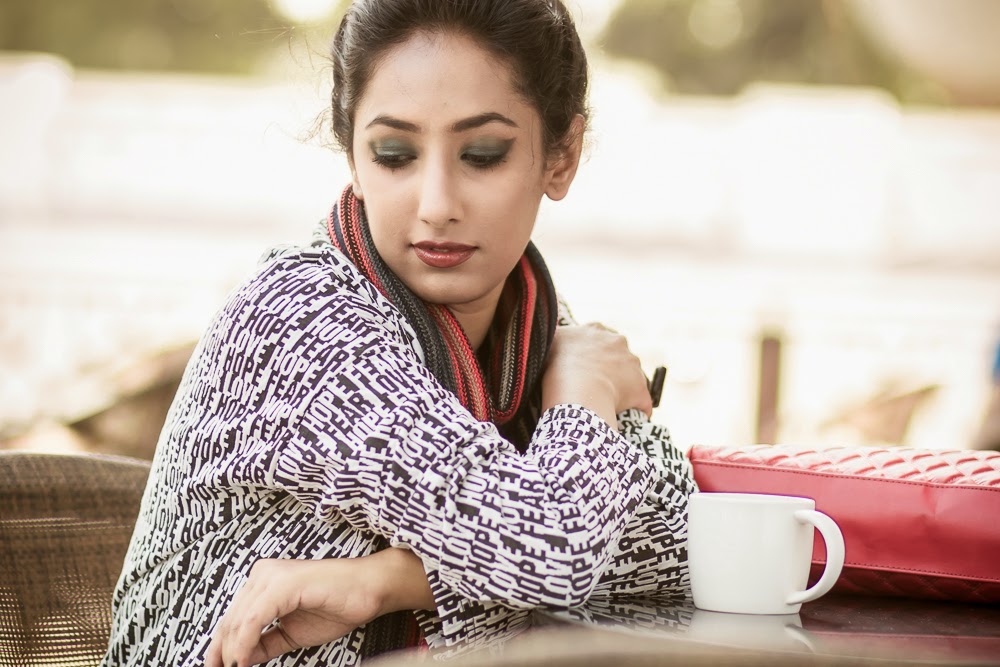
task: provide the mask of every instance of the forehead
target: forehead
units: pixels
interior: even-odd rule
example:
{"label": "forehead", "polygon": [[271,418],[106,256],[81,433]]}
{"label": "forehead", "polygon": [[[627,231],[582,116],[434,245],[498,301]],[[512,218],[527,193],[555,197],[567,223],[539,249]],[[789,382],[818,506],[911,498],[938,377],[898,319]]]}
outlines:
{"label": "forehead", "polygon": [[492,111],[512,117],[520,126],[523,121],[532,125],[534,110],[517,88],[513,71],[507,62],[477,45],[475,41],[465,35],[452,32],[417,32],[402,43],[387,50],[376,64],[356,111],[356,127],[362,128],[377,115],[391,115],[424,126],[442,124]]}

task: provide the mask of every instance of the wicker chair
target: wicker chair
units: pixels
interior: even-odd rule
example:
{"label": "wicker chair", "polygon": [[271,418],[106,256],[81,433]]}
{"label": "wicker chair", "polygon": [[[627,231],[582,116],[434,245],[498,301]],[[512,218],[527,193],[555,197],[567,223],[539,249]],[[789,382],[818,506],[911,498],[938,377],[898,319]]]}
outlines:
{"label": "wicker chair", "polygon": [[149,462],[123,458],[92,455],[60,455],[19,452],[0,452],[0,667],[40,665],[95,665],[105,653],[109,635],[111,598],[135,522],[149,469]]}

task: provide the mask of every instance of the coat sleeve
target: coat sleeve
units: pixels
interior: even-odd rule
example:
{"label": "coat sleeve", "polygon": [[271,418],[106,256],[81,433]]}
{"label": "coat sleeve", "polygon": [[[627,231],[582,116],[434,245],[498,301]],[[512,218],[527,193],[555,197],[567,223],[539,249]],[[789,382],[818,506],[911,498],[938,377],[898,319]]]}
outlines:
{"label": "coat sleeve", "polygon": [[[490,424],[477,421],[424,367],[401,325],[373,295],[321,261],[282,259],[273,262],[228,301],[204,344],[211,404],[244,434],[215,473],[226,483],[288,493],[323,520],[349,523],[357,529],[385,536],[393,545],[411,548],[434,574],[436,596],[454,595],[474,605],[498,602],[511,609],[575,606],[588,599],[614,556],[626,527],[648,501],[660,477],[655,463],[590,410],[576,405],[559,405],[543,414],[528,453],[522,457]],[[456,623],[451,634],[460,636],[462,623]]]}
{"label": "coat sleeve", "polygon": [[619,431],[631,444],[645,453],[657,467],[656,479],[644,503],[630,520],[616,546],[611,562],[594,591],[592,598],[619,598],[623,597],[670,598],[686,596],[689,591],[687,548],[687,514],[689,496],[697,490],[690,463],[684,454],[674,445],[666,428],[649,420],[642,412],[633,409],[618,415]]}
{"label": "coat sleeve", "polygon": [[[614,549],[612,559],[591,597],[611,598],[636,596],[651,597],[673,597],[687,594],[689,587],[687,560],[687,509],[689,496],[697,490],[691,466],[684,453],[674,444],[666,427],[651,421],[640,410],[632,409],[617,415],[619,432],[631,445],[649,457],[656,467],[656,478],[646,499],[629,522]],[[563,326],[577,323],[567,303],[559,297],[559,323]]]}

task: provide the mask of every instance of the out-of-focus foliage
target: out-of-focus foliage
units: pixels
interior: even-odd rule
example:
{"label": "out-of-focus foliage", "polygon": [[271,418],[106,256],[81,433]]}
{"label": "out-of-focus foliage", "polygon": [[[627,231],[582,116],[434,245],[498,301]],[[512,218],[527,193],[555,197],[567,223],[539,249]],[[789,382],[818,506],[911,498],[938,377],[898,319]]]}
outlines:
{"label": "out-of-focus foliage", "polygon": [[625,0],[609,21],[600,39],[608,55],[648,63],[655,68],[667,90],[692,94],[732,95],[753,81],[875,86],[887,90],[903,102],[940,102],[940,91],[879,52],[840,1],[796,0]]}
{"label": "out-of-focus foliage", "polygon": [[[649,63],[660,73],[666,89],[684,93],[729,95],[756,80],[875,86],[886,89],[903,102],[937,102],[945,99],[941,90],[881,53],[852,19],[847,2],[839,0],[623,0],[602,33],[601,45],[609,55]],[[148,70],[153,69],[231,73],[250,73],[277,50],[286,49],[310,26],[297,25],[274,8],[277,4],[294,0],[3,0],[0,4],[0,50],[42,51],[58,54],[77,67]],[[312,29],[323,29],[313,47],[328,40],[347,0],[327,0],[332,14]]]}
{"label": "out-of-focus foliage", "polygon": [[64,57],[75,66],[117,69],[204,71],[227,73],[244,73],[253,71],[261,60],[277,48],[286,48],[296,28],[274,11],[267,0],[3,0],[0,4],[0,49],[50,52]]}

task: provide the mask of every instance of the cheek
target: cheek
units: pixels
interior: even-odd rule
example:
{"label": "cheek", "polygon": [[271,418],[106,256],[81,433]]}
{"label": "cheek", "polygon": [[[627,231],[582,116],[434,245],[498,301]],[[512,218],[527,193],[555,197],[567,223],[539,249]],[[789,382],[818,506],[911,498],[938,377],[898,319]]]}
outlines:
{"label": "cheek", "polygon": [[482,195],[492,201],[492,206],[499,207],[511,214],[522,215],[536,208],[543,192],[541,178],[533,171],[517,170],[506,174],[501,183],[494,182],[482,190]]}
{"label": "cheek", "polygon": [[363,193],[364,203],[373,237],[377,240],[382,239],[389,239],[400,235],[398,219],[404,209],[400,198],[402,194],[398,185],[389,182],[384,173],[373,164],[364,164],[355,166],[355,178]]}
{"label": "cheek", "polygon": [[372,237],[380,251],[384,254],[390,251],[396,245],[396,241],[403,236],[403,230],[398,217],[393,215],[394,211],[391,206],[386,207],[384,202],[380,202],[383,206],[375,207],[368,206],[367,210]]}

